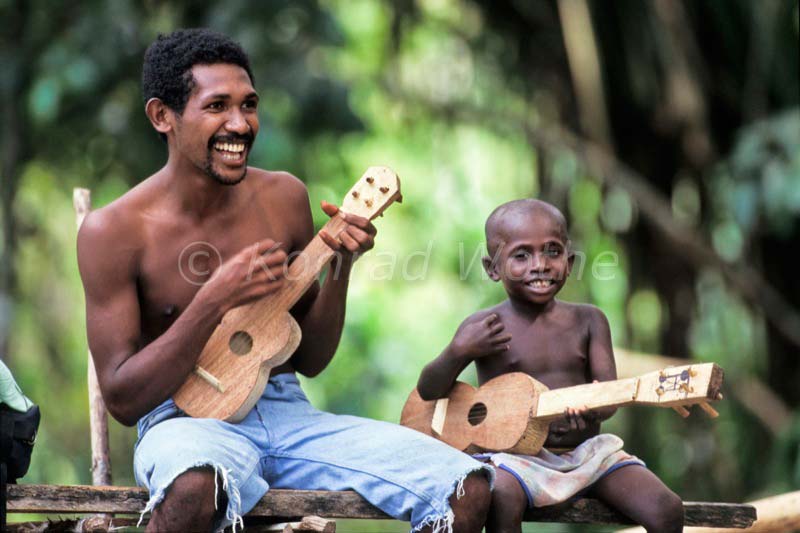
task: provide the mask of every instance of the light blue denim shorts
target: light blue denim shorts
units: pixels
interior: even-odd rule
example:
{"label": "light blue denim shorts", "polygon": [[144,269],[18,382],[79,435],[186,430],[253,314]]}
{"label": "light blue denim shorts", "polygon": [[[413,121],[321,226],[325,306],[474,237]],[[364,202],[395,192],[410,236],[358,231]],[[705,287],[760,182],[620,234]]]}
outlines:
{"label": "light blue denim shorts", "polygon": [[220,527],[241,525],[241,516],[251,510],[270,487],[315,490],[354,490],[390,516],[411,523],[415,530],[432,524],[434,531],[449,531],[453,520],[448,498],[453,494],[459,495],[464,478],[472,472],[483,471],[491,483],[495,475],[492,468],[447,445],[413,430],[390,423],[319,411],[309,403],[295,374],[287,373],[272,377],[256,406],[243,421],[233,424],[214,419],[199,419],[185,416],[170,398],[138,422],[139,439],[134,454],[134,470],[137,482],[149,490],[150,498],[142,516],[161,502],[167,489],[176,477],[190,469],[203,466],[213,467],[228,497],[228,506]]}

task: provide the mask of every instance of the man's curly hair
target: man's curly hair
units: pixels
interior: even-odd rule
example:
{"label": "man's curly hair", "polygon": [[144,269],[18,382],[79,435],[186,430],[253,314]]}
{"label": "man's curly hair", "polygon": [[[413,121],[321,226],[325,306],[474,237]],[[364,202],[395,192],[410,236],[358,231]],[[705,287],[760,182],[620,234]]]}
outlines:
{"label": "man's curly hair", "polygon": [[248,57],[240,45],[225,35],[203,28],[177,30],[167,35],[160,34],[145,52],[142,76],[143,97],[145,102],[152,98],[158,98],[180,115],[184,110],[194,85],[194,81],[191,70],[194,65],[224,63],[235,64],[246,70],[252,83],[255,84]]}

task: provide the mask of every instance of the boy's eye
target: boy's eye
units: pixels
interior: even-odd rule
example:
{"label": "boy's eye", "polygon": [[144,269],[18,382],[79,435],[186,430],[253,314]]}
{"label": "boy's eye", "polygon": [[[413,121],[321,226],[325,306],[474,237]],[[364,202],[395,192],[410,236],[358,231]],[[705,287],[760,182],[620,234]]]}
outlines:
{"label": "boy's eye", "polygon": [[243,104],[243,108],[248,109],[256,109],[258,104],[257,101],[252,100],[254,101],[248,101]]}
{"label": "boy's eye", "polygon": [[213,102],[208,105],[207,108],[213,110],[221,110],[224,108],[224,104],[222,102],[216,101],[218,102]]}
{"label": "boy's eye", "polygon": [[520,252],[515,252],[512,256],[514,259],[525,260],[529,258],[530,257],[530,253],[523,251],[518,251]]}

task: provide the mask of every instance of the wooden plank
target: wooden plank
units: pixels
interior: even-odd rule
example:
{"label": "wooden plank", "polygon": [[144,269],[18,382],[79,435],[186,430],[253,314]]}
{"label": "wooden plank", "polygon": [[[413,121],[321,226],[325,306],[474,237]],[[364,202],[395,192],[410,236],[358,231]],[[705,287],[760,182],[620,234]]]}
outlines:
{"label": "wooden plank", "polygon": [[[144,507],[147,500],[147,492],[142,488],[120,487],[65,486],[38,485],[8,485],[8,512],[55,513],[104,513],[138,514]],[[328,518],[387,519],[387,515],[367,502],[353,491],[307,491],[274,489],[269,491],[247,516],[256,517],[293,518],[314,515]],[[620,524],[632,524],[630,520],[596,500],[582,499],[572,503],[527,511],[525,521],[548,522]],[[755,508],[749,505],[699,502],[684,502],[687,526],[743,528],[752,524],[756,517]]]}

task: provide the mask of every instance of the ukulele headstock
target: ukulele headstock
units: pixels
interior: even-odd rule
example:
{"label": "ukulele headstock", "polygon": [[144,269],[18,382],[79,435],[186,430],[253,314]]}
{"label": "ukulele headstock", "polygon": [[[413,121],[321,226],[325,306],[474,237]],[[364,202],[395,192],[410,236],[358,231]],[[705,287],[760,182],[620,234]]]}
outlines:
{"label": "ukulele headstock", "polygon": [[672,367],[640,376],[637,394],[635,399],[636,403],[667,406],[697,403],[708,400],[716,400],[721,396],[719,392],[724,378],[723,370],[715,364],[711,363],[696,364]]}
{"label": "ukulele headstock", "polygon": [[377,217],[393,202],[402,202],[399,176],[387,167],[375,166],[369,168],[347,194],[342,202],[341,209],[347,213],[357,215],[371,220]]}

